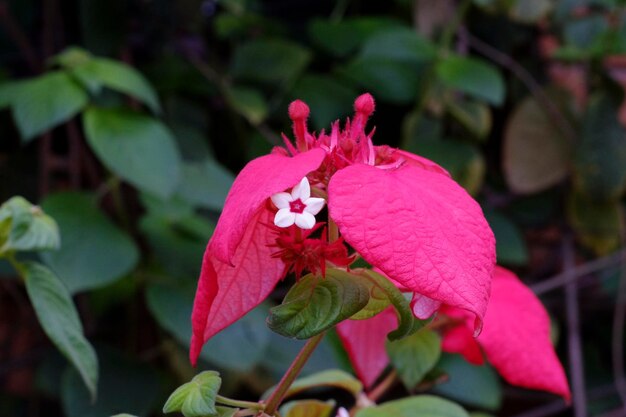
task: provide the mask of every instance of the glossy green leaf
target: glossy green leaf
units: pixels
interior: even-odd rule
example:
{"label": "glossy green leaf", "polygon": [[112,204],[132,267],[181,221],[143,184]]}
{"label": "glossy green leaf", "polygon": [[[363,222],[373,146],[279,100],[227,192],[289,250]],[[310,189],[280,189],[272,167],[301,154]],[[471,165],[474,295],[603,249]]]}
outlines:
{"label": "glossy green leaf", "polygon": [[335,406],[335,402],[331,400],[326,402],[315,400],[301,400],[285,403],[280,409],[280,415],[284,417],[330,417]]}
{"label": "glossy green leaf", "polygon": [[222,209],[227,195],[234,180],[233,174],[217,162],[213,160],[206,160],[199,163],[185,163],[182,167],[182,178],[181,183],[176,193],[181,199],[195,206],[214,210],[218,211]]}
{"label": "glossy green leaf", "polygon": [[575,168],[575,185],[577,189],[592,199],[605,200],[619,198],[626,190],[626,130],[620,123],[617,116],[620,105],[620,98],[605,95],[595,95],[591,100],[583,121],[582,134],[576,147],[574,160]]}
{"label": "glossy green leaf", "polygon": [[431,60],[435,58],[436,52],[436,47],[429,40],[422,37],[413,29],[406,27],[402,27],[380,32],[372,36],[364,43],[359,56],[365,58],[381,58],[401,62],[417,63]]}
{"label": "glossy green leaf", "polygon": [[134,68],[122,62],[106,58],[92,58],[86,62],[73,66],[70,70],[75,77],[94,93],[98,93],[102,87],[106,87],[118,92],[129,95],[144,103],[154,112],[159,113],[161,109],[157,94],[144,76]]}
{"label": "glossy green leaf", "polygon": [[[293,99],[299,98],[308,104],[312,111],[310,116],[315,128],[320,130],[323,129],[329,130],[331,123],[335,121],[351,115],[353,100],[359,95],[357,91],[344,83],[331,76],[314,74],[305,74],[299,79],[294,88],[293,93]],[[328,94],[329,90],[334,93]]]}
{"label": "glossy green leaf", "polygon": [[368,16],[368,17],[347,18],[339,22],[334,22],[324,19],[313,19],[309,25],[308,30],[310,38],[315,45],[324,51],[336,57],[344,57],[354,52],[365,42],[371,37],[378,33],[382,33],[393,28],[402,27],[402,23],[392,19]]}
{"label": "glossy green leaf", "polygon": [[413,65],[401,62],[391,61],[385,58],[371,57],[353,59],[346,65],[340,68],[339,74],[349,80],[355,82],[370,92],[376,97],[384,101],[388,101],[397,104],[407,104],[415,99],[419,90],[420,74]]}
{"label": "glossy green leaf", "polygon": [[503,395],[501,385],[498,377],[495,371],[488,365],[477,366],[470,364],[460,355],[443,354],[440,362],[438,366],[448,375],[448,381],[436,386],[433,391],[438,394],[445,396],[468,405],[477,407],[488,410],[499,410]]}
{"label": "glossy green leaf", "polygon": [[505,95],[505,86],[503,78],[496,68],[484,61],[472,58],[457,56],[449,56],[437,64],[436,71],[438,79],[447,87],[463,92],[475,98],[484,100],[493,105],[502,105]]}
{"label": "glossy green leaf", "polygon": [[591,249],[598,255],[605,255],[609,253],[620,246],[621,238],[624,232],[625,226],[625,220],[623,216],[623,207],[619,201],[611,201],[593,200],[579,193],[574,192],[569,197],[567,208],[567,212],[571,225],[576,232],[579,239],[585,246]]}
{"label": "glossy green leaf", "polygon": [[281,305],[271,308],[268,320],[268,326],[274,331],[284,336],[300,339],[307,339],[326,330],[351,316],[363,308],[369,302],[369,289],[361,282],[362,278],[338,269],[328,269],[324,278],[310,274],[299,280],[288,292]]}
{"label": "glossy green leaf", "polygon": [[469,417],[468,413],[460,406],[450,401],[431,395],[421,395],[387,402],[375,407],[366,408],[362,409],[356,413],[355,417],[457,417]]}
{"label": "glossy green leaf", "polygon": [[42,254],[43,261],[59,276],[71,293],[88,290],[105,286],[121,278],[135,267],[139,259],[139,250],[131,237],[119,228],[101,212],[96,205],[95,196],[91,194],[78,192],[67,192],[49,195],[42,203],[43,208],[57,219],[61,233],[62,243],[59,250]]}
{"label": "glossy green leaf", "polygon": [[256,125],[264,121],[267,116],[269,111],[267,102],[261,92],[255,89],[237,86],[234,86],[228,90],[227,99],[232,108],[238,113],[245,117],[252,125]]}
{"label": "glossy green leaf", "polygon": [[212,371],[204,371],[197,375],[189,382],[182,385],[173,392],[167,400],[163,408],[163,413],[180,412],[186,417],[204,417],[217,414],[215,403],[217,394],[221,385],[221,379],[218,372]]}
{"label": "glossy green leaf", "polygon": [[70,119],[80,111],[88,103],[88,97],[86,93],[65,71],[54,71],[35,78],[20,82],[12,88],[11,99],[13,117],[23,140],[28,141],[39,135]]}
{"label": "glossy green leaf", "polygon": [[25,199],[19,196],[11,198],[0,206],[0,256],[5,253],[12,251],[38,251],[43,250],[58,249],[60,242],[60,238],[58,226],[54,219],[45,213],[37,206],[33,205]]}
{"label": "glossy green leaf", "polygon": [[293,79],[305,69],[311,59],[311,52],[294,42],[278,39],[261,39],[248,42],[237,47],[232,60],[230,72],[235,78],[269,84],[280,84]]}
{"label": "glossy green leaf", "polygon": [[48,269],[41,264],[33,263],[24,263],[26,289],[39,321],[44,331],[60,351],[72,364],[79,373],[81,378],[91,395],[92,399],[96,397],[98,376],[98,361],[94,350],[83,334],[83,329],[78,314],[68,291],[59,279]]}
{"label": "glossy green leaf", "polygon": [[[309,376],[297,379],[290,387],[284,397],[288,397],[300,394],[305,391],[317,388],[326,387],[345,390],[355,396],[362,392],[363,386],[361,382],[353,376],[341,370],[332,369],[315,373]],[[275,387],[272,387],[266,391],[262,398],[266,399],[273,392]]]}
{"label": "glossy green leaf", "polygon": [[363,269],[358,272],[362,278],[366,280],[368,287],[371,291],[375,287],[379,290],[375,292],[379,296],[381,292],[385,293],[390,303],[394,308],[398,317],[398,328],[387,335],[390,341],[400,339],[410,334],[423,326],[424,322],[415,318],[411,309],[409,302],[393,283],[392,283],[385,277],[378,273],[368,269]]}
{"label": "glossy green leaf", "polygon": [[543,107],[532,97],[528,97],[519,103],[507,123],[504,139],[503,152],[503,165],[506,181],[513,191],[520,193],[534,193],[548,188],[562,181],[569,174],[570,154],[568,145],[565,139]]}
{"label": "glossy green leaf", "polygon": [[441,339],[439,335],[433,331],[425,328],[405,338],[391,342],[387,341],[387,351],[391,362],[407,389],[412,390],[420,383],[426,374],[432,370],[439,360],[441,353]]}
{"label": "glossy green leaf", "polygon": [[148,191],[162,197],[169,197],[179,183],[181,175],[181,159],[173,137],[168,128],[156,119],[127,110],[121,109],[112,109],[90,108],[84,113],[84,127],[88,142],[95,153],[109,169],[138,188]]}
{"label": "glossy green leaf", "polygon": [[148,416],[158,403],[162,392],[159,381],[159,374],[150,366],[110,348],[98,348],[98,355],[101,365],[101,372],[99,381],[96,401],[91,401],[84,387],[81,383],[79,375],[72,369],[68,369],[61,378],[61,400],[65,417],[108,417],[123,410],[131,415],[142,416]]}
{"label": "glossy green leaf", "polygon": [[521,266],[527,264],[528,260],[528,253],[523,236],[517,225],[500,213],[492,211],[486,211],[485,215],[494,233],[496,240],[496,248],[497,260],[499,264]]}

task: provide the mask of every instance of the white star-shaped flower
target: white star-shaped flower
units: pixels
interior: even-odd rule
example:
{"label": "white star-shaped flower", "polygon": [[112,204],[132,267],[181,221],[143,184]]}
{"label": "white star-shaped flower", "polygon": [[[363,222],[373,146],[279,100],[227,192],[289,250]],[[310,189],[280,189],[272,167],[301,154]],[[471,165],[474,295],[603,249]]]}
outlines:
{"label": "white star-shaped flower", "polygon": [[318,214],[324,206],[325,202],[324,198],[319,198],[311,197],[310,184],[305,176],[297,185],[293,187],[291,193],[283,192],[273,195],[271,199],[275,206],[279,209],[274,218],[274,225],[284,228],[289,227],[295,223],[300,229],[312,229],[316,222],[314,215]]}

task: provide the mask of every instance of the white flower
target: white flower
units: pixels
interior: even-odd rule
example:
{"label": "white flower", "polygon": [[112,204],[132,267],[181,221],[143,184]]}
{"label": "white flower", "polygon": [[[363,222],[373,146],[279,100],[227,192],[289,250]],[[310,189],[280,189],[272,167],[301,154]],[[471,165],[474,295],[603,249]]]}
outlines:
{"label": "white flower", "polygon": [[350,415],[348,411],[345,408],[341,407],[338,410],[336,417],[350,417]]}
{"label": "white flower", "polygon": [[316,222],[314,215],[318,214],[324,206],[325,202],[324,198],[318,198],[310,197],[310,184],[305,176],[298,185],[293,187],[291,193],[283,192],[273,195],[271,199],[275,206],[279,209],[274,218],[274,225],[284,228],[289,227],[295,223],[300,229],[312,229]]}

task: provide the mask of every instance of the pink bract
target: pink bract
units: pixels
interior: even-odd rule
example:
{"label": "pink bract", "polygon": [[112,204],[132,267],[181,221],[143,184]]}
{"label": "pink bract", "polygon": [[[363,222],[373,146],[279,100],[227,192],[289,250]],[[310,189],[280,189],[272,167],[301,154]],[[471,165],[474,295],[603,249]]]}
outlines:
{"label": "pink bract", "polygon": [[[437,164],[419,156],[385,146],[373,146],[373,132],[365,133],[365,126],[376,105],[370,94],[364,94],[355,100],[355,116],[340,128],[338,121],[333,124],[329,133],[310,134],[305,123],[310,109],[298,99],[289,106],[295,138],[295,146],[284,136],[286,149],[276,148],[273,153],[253,160],[238,175],[228,195],[223,211],[205,254],[193,311],[193,335],[190,356],[194,364],[203,344],[216,333],[254,308],[268,295],[287,270],[300,271],[303,267],[323,271],[326,265],[346,268],[357,253],[407,290],[424,296],[421,302],[414,303],[413,308],[418,317],[428,315],[442,305],[458,307],[472,313],[475,321],[474,330],[479,331],[487,303],[495,259],[495,244],[493,235],[477,203]],[[277,211],[269,200],[274,194],[286,191],[306,178],[316,196],[326,196],[331,221],[338,225],[341,236],[332,242],[319,242],[298,230],[272,228],[272,216]],[[307,255],[299,257],[294,252],[298,247],[308,250]],[[314,230],[323,230],[321,222],[317,220]]]}

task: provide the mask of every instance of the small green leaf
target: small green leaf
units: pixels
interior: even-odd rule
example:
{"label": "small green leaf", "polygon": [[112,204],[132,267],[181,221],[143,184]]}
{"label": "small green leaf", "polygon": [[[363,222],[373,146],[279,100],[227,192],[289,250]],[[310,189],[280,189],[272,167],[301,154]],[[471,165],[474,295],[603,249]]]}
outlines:
{"label": "small green leaf", "polygon": [[626,190],[626,129],[619,123],[618,116],[621,99],[604,94],[592,96],[583,121],[582,134],[576,148],[574,161],[575,169],[574,181],[576,189],[582,192],[592,199],[605,200],[619,198]]}
{"label": "small green leaf", "polygon": [[284,336],[300,339],[307,339],[326,330],[351,316],[362,309],[369,301],[369,290],[362,282],[362,278],[338,269],[328,269],[324,278],[310,274],[299,280],[288,292],[281,305],[271,308],[268,320],[268,326],[274,331]]}
{"label": "small green leaf", "polygon": [[53,218],[46,214],[37,206],[33,205],[22,197],[17,196],[10,199],[0,206],[0,256],[10,251],[37,251],[54,249],[58,249],[60,242],[59,230],[57,225]]}
{"label": "small green leaf", "polygon": [[265,120],[269,111],[267,102],[262,94],[257,89],[235,86],[228,90],[227,99],[229,103],[237,112],[243,116],[253,125],[257,125]]}
{"label": "small green leaf", "polygon": [[197,375],[189,382],[184,384],[178,388],[170,395],[163,408],[163,413],[180,412],[186,417],[205,417],[208,415],[214,415],[218,413],[215,404],[217,394],[221,385],[221,379],[218,372],[212,371],[204,371]]}
{"label": "small green leaf", "polygon": [[450,99],[446,101],[446,108],[451,115],[472,134],[482,141],[484,141],[491,130],[492,124],[492,120],[491,111],[489,107],[483,103],[460,99]]}
{"label": "small green leaf", "polygon": [[482,60],[458,56],[450,56],[439,62],[436,68],[436,72],[439,79],[445,86],[465,93],[478,99],[484,100],[494,105],[501,105],[504,100],[505,94],[505,86],[503,78],[496,68]]}
{"label": "small green leaf", "polygon": [[339,69],[339,74],[347,79],[357,83],[374,94],[382,100],[397,104],[405,104],[409,103],[415,99],[419,90],[420,78],[420,71],[416,70],[414,65],[402,62],[391,61],[385,58],[371,57],[360,57],[350,61],[348,64]]}
{"label": "small green leaf", "polygon": [[426,374],[432,370],[439,360],[441,353],[441,340],[438,334],[428,329],[424,328],[413,334],[400,340],[391,342],[387,341],[387,351],[392,364],[406,387],[410,390],[414,389],[422,380]]}
{"label": "small green leaf", "polygon": [[360,57],[381,58],[399,62],[416,63],[433,60],[436,54],[436,47],[428,40],[419,35],[415,30],[407,27],[399,27],[399,28],[383,31],[374,35],[365,42],[360,52]]}
{"label": "small green leaf", "polygon": [[526,194],[534,193],[548,188],[560,182],[568,175],[570,161],[568,144],[550,117],[537,101],[532,97],[528,97],[519,103],[507,123],[504,139],[503,152],[503,165],[506,181],[513,191]]}
{"label": "small green leaf", "polygon": [[368,269],[364,269],[357,272],[367,281],[370,289],[374,286],[378,288],[377,294],[384,292],[396,311],[398,318],[398,328],[388,335],[389,340],[395,340],[400,339],[410,334],[423,326],[423,321],[415,319],[412,311],[409,302],[393,283],[392,283],[384,276]]}
{"label": "small green leaf", "polygon": [[468,413],[460,406],[450,401],[431,395],[421,395],[388,402],[382,404],[375,407],[365,408],[357,412],[355,417],[432,417],[469,417]]}
{"label": "small green leaf", "polygon": [[[297,379],[290,387],[284,396],[287,397],[297,395],[305,391],[322,387],[328,387],[345,390],[356,396],[363,391],[363,386],[361,382],[353,376],[341,370],[332,369],[319,372],[306,377]],[[272,387],[266,391],[262,398],[266,399],[273,392],[275,387]]]}
{"label": "small green leaf", "polygon": [[195,206],[214,210],[218,211],[222,209],[227,195],[234,180],[233,174],[213,159],[208,159],[204,161],[196,163],[185,163],[182,167],[182,178],[181,183],[176,193],[181,199]]}
{"label": "small green leaf", "polygon": [[284,417],[330,417],[335,407],[335,402],[331,400],[326,402],[315,400],[301,400],[297,401],[294,401],[287,403],[280,408],[280,415]]}
{"label": "small green leaf", "polygon": [[181,175],[181,158],[174,139],[168,128],[156,119],[127,110],[121,109],[112,109],[90,108],[84,114],[84,126],[88,142],[95,153],[109,169],[135,186],[148,191],[158,196],[165,198],[171,195],[179,183]]}
{"label": "small green leaf", "polygon": [[32,79],[21,82],[11,90],[11,99],[13,116],[23,140],[28,141],[40,134],[51,129],[56,126],[69,120],[83,108],[88,103],[88,97],[86,93],[65,71],[54,71]]}
{"label": "small green leaf", "polygon": [[486,211],[485,216],[494,233],[496,240],[496,246],[497,260],[499,264],[520,266],[525,265],[528,261],[528,253],[523,235],[516,224],[500,213],[493,211]]}
{"label": "small green leaf", "polygon": [[280,39],[261,39],[247,42],[236,48],[231,64],[231,73],[235,78],[269,84],[280,84],[292,80],[303,71],[311,60],[311,55],[310,51],[293,42]]}
{"label": "small green leaf", "polygon": [[623,215],[623,207],[619,201],[611,201],[593,200],[584,195],[574,192],[569,197],[567,207],[567,212],[571,225],[576,232],[581,242],[600,256],[605,255],[619,247],[625,226],[625,221]]}
{"label": "small green leaf", "polygon": [[105,286],[121,278],[135,267],[139,259],[139,251],[132,238],[110,221],[96,206],[95,196],[87,193],[73,192],[50,194],[41,204],[44,209],[57,219],[61,233],[62,244],[59,250],[42,254],[43,261],[59,276],[71,293],[88,290]]}
{"label": "small green leaf", "polygon": [[43,265],[35,263],[24,263],[26,289],[39,321],[44,331],[65,357],[69,360],[79,373],[91,395],[94,399],[97,391],[98,369],[98,361],[94,350],[83,334],[82,326],[77,311],[67,290],[56,276]]}
{"label": "small green leaf", "polygon": [[480,366],[476,366],[469,363],[460,355],[443,354],[441,360],[438,365],[449,377],[448,381],[436,386],[433,391],[438,394],[445,396],[468,405],[477,407],[488,410],[498,410],[502,401],[502,388],[497,374],[492,367],[486,364]]}
{"label": "small green leaf", "polygon": [[127,94],[143,102],[155,113],[159,113],[161,109],[157,94],[149,83],[141,73],[132,67],[124,63],[106,58],[92,58],[70,68],[71,73],[93,93],[98,93],[103,86],[124,94]]}

